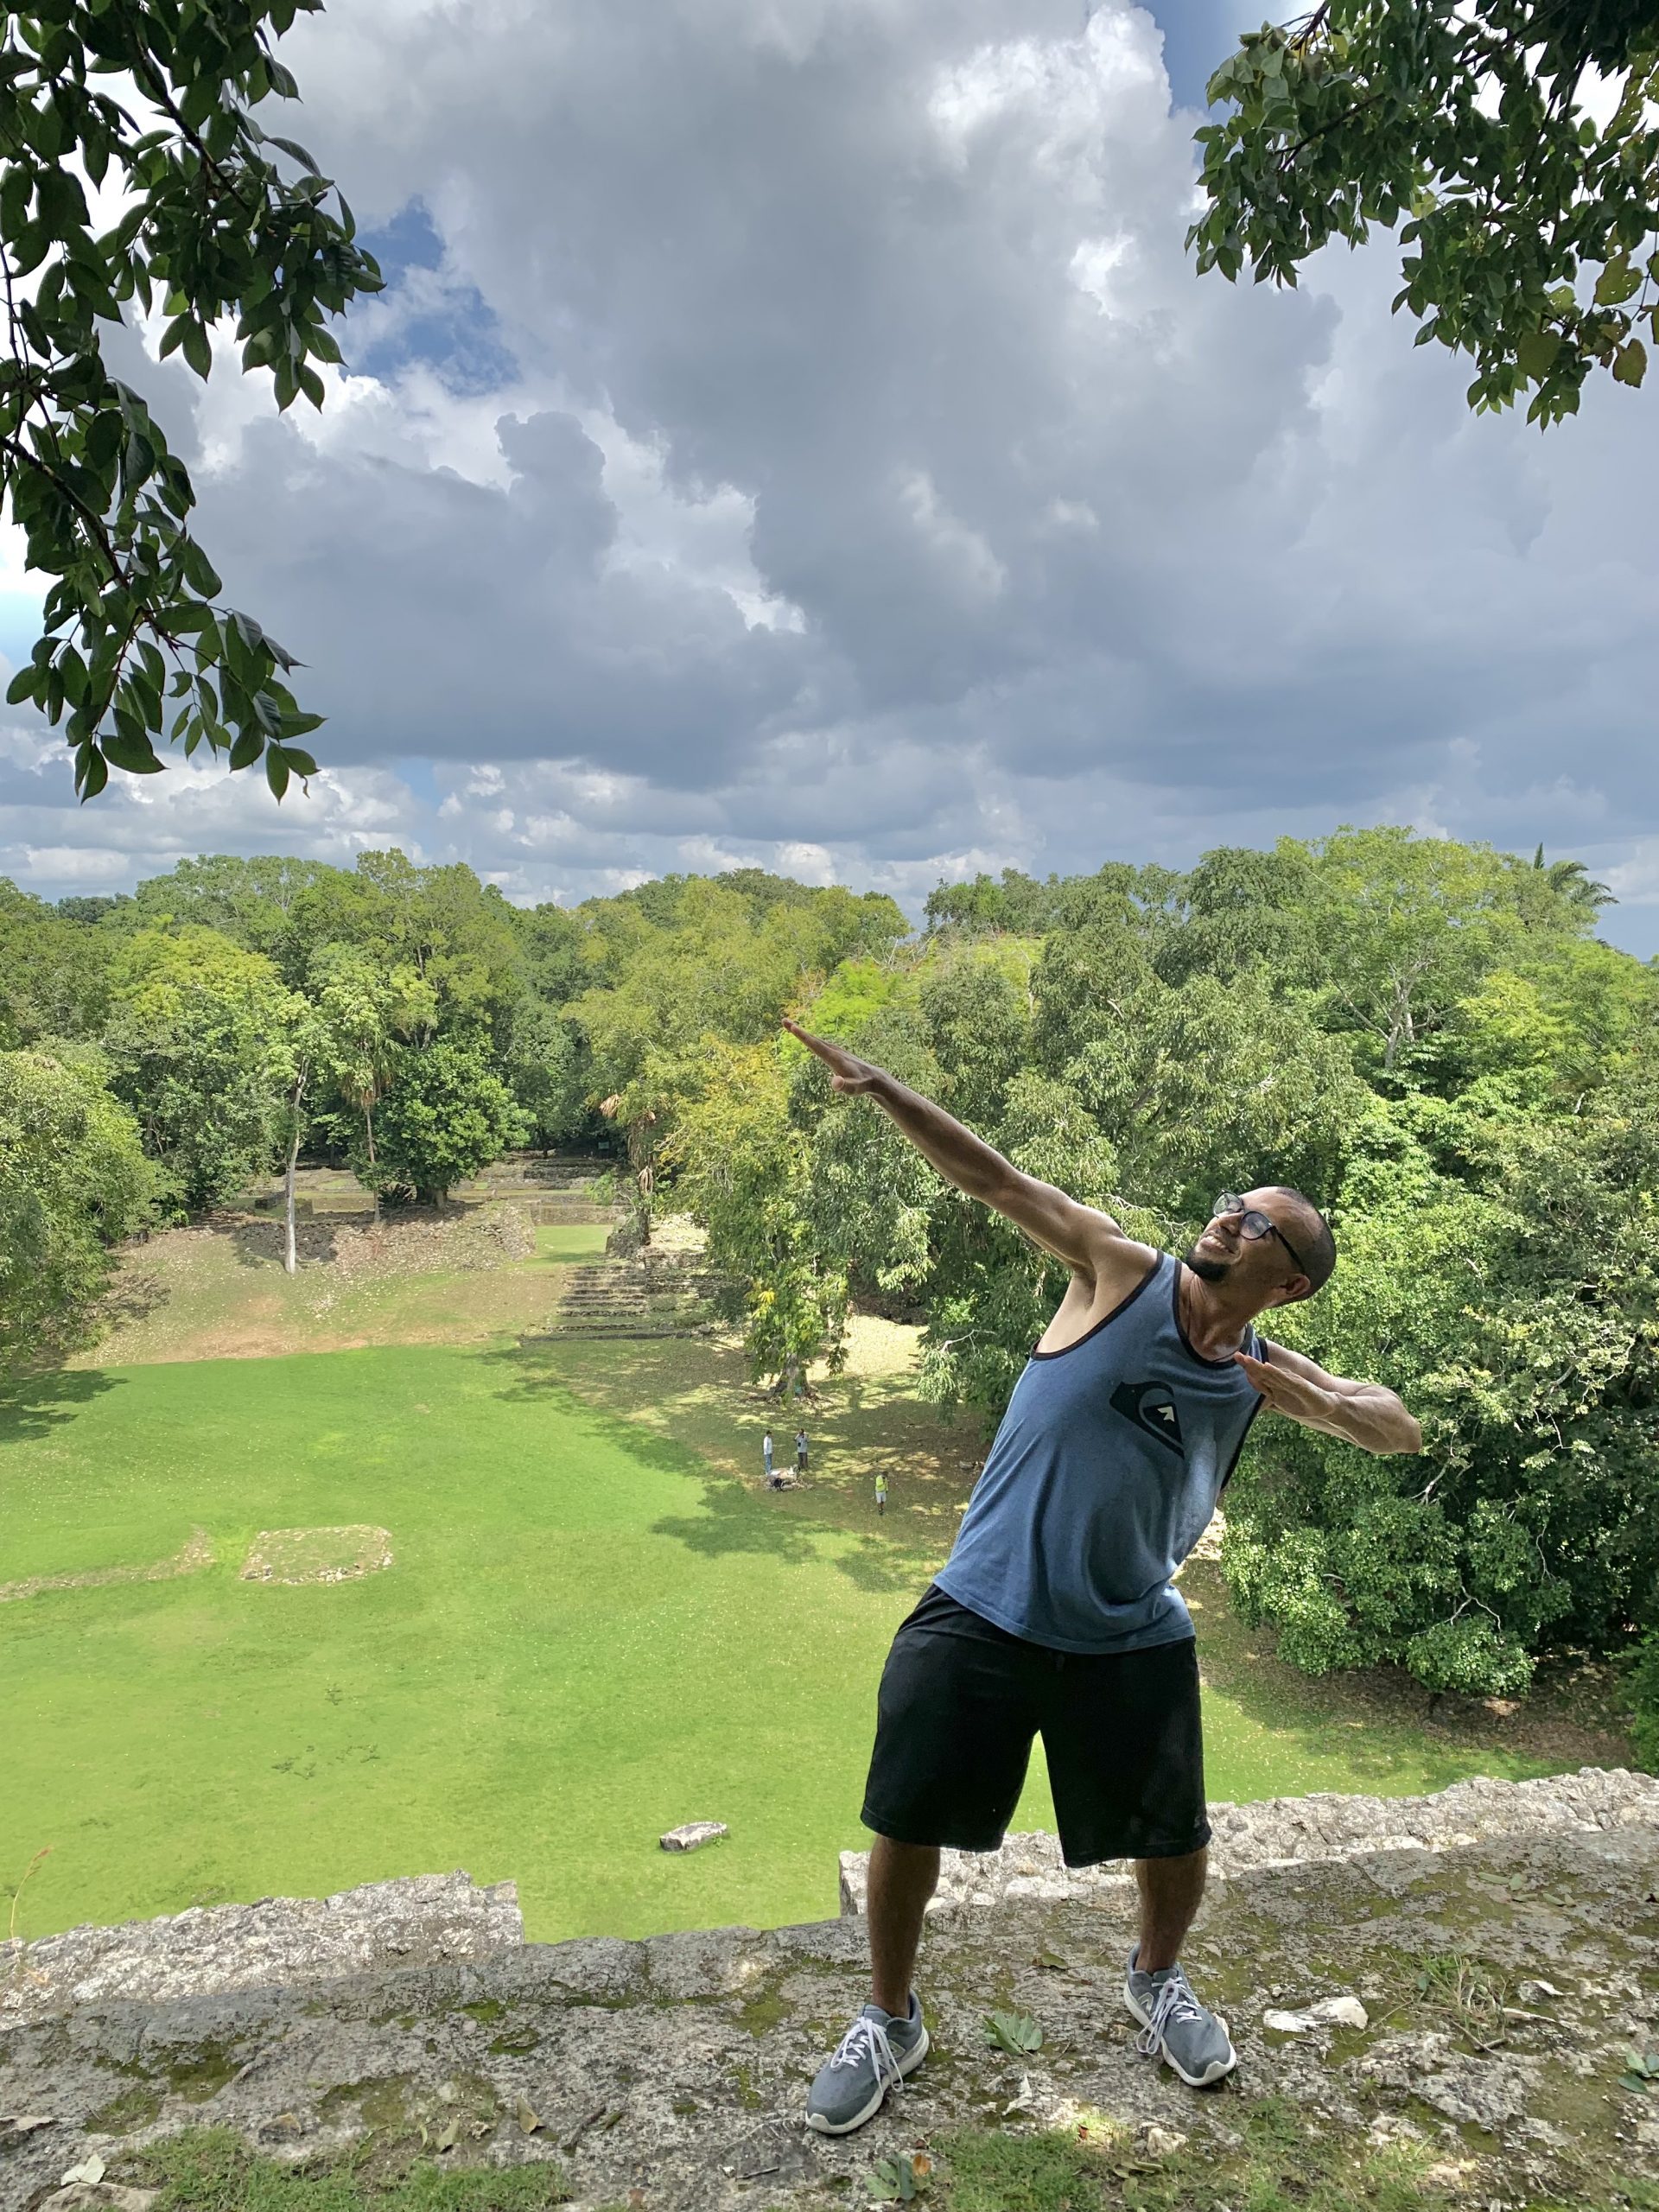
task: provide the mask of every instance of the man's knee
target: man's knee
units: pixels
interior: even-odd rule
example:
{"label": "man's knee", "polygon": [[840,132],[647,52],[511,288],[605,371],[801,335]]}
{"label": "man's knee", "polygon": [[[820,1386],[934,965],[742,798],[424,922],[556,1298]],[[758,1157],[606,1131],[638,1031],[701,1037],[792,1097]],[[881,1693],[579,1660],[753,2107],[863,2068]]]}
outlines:
{"label": "man's knee", "polygon": [[878,1834],[870,1855],[870,1879],[873,1885],[910,1892],[923,1888],[930,1895],[937,1884],[940,1861],[940,1847],[903,1842]]}
{"label": "man's knee", "polygon": [[1208,1847],[1202,1847],[1188,1853],[1136,1859],[1134,1863],[1136,1878],[1142,1888],[1151,1887],[1161,1891],[1185,1891],[1204,1887],[1207,1869]]}

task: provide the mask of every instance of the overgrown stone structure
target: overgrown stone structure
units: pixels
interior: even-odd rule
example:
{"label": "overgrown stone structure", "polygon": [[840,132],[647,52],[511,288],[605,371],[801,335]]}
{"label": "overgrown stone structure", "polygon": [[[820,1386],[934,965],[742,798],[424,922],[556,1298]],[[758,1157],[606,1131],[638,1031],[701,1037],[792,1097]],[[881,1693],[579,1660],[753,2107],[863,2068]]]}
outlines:
{"label": "overgrown stone structure", "polygon": [[[480,1891],[462,1875],[380,1885],[328,1900],[227,1907],[0,1949],[0,2208],[36,2212],[60,2195],[66,2172],[105,2171],[63,2204],[108,2204],[146,2143],[193,2124],[228,2125],[270,2157],[308,2158],[369,2139],[367,2159],[395,2164],[418,2146],[450,2161],[555,2161],[574,2204],[661,2212],[759,2212],[828,2202],[864,2205],[919,2156],[943,2195],[962,2145],[992,2133],[1104,2146],[1103,2175],[1185,2164],[1217,2201],[1263,2110],[1291,2114],[1310,2145],[1379,2146],[1411,2156],[1425,2202],[1616,2202],[1635,2178],[1659,2179],[1659,2100],[1649,2105],[1642,2069],[1659,2039],[1659,1781],[1589,1770],[1540,1783],[1469,1783],[1424,1800],[1318,1797],[1217,1809],[1217,1878],[1188,1952],[1194,1975],[1230,2018],[1242,2064],[1218,2090],[1195,2094],[1136,2056],[1118,1993],[1133,1923],[1126,1884],[1066,1875],[1046,1839],[1016,1838],[994,1859],[956,1865],[925,1942],[921,1986],[936,2050],[906,2091],[861,2135],[830,2142],[801,2126],[804,2086],[864,1993],[858,1864],[843,1866],[843,1916],[816,1926],[526,1944],[510,1885]],[[992,2009],[1023,2012],[1042,2029],[1041,2048],[1019,2056],[994,2047],[983,2024]]]}

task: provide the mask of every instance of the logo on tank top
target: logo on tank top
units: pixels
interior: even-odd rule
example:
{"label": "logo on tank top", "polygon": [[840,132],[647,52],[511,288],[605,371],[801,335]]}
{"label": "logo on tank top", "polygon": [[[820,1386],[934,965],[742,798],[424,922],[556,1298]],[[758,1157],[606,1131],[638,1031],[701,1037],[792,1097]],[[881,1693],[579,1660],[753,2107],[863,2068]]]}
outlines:
{"label": "logo on tank top", "polygon": [[1132,1383],[1125,1382],[1116,1386],[1109,1401],[1112,1408],[1179,1456],[1184,1456],[1184,1443],[1178,1410],[1172,1393],[1167,1386],[1155,1382]]}

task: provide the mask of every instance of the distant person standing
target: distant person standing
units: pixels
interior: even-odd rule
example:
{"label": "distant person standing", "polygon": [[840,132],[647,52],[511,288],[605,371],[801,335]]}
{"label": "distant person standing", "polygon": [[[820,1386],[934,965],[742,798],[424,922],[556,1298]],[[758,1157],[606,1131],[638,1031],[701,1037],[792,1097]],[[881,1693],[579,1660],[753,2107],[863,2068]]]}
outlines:
{"label": "distant person standing", "polygon": [[878,1471],[875,1479],[875,1500],[878,1516],[884,1516],[887,1496],[887,1481],[885,1471]]}
{"label": "distant person standing", "polygon": [[808,1466],[808,1438],[804,1427],[797,1431],[795,1440],[797,1475],[804,1479]]}
{"label": "distant person standing", "polygon": [[774,1450],[772,1435],[769,1427],[763,1434],[762,1446],[763,1459],[766,1486],[770,1489],[774,1489],[778,1486],[774,1471]]}

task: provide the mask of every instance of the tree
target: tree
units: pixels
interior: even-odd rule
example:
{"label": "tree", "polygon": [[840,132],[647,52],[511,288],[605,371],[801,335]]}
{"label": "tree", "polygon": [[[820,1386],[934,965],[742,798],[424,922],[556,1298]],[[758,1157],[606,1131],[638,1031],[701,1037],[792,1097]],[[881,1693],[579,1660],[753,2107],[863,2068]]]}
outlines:
{"label": "tree", "polygon": [[[1209,207],[1188,233],[1201,270],[1294,285],[1302,263],[1333,237],[1362,245],[1375,225],[1400,231],[1405,283],[1395,302],[1419,319],[1418,344],[1433,340],[1472,355],[1478,371],[1467,396],[1476,411],[1504,408],[1529,393],[1528,420],[1547,426],[1577,410],[1583,383],[1598,365],[1626,385],[1641,384],[1648,359],[1640,327],[1656,327],[1659,214],[1659,5],[1647,0],[1325,0],[1297,21],[1249,33],[1209,81],[1208,99],[1230,111],[1198,131]],[[1580,92],[1598,86],[1594,113]]]}
{"label": "tree", "polygon": [[353,872],[321,868],[292,896],[283,963],[290,981],[301,982],[314,947],[333,944],[351,945],[383,968],[410,970],[428,995],[425,1035],[486,1029],[498,1050],[508,1044],[515,1013],[525,993],[511,908],[465,864],[422,868],[397,849],[360,854]]}
{"label": "tree", "polygon": [[168,874],[139,882],[127,918],[132,924],[164,927],[181,921],[207,925],[283,964],[294,938],[293,911],[301,895],[330,871],[324,863],[282,855],[249,856],[216,855],[182,859]]}
{"label": "tree", "polygon": [[0,1375],[67,1352],[89,1339],[99,1300],[109,1281],[111,1245],[142,1226],[148,1214],[154,1179],[132,1116],[111,1096],[95,1052],[59,1056],[40,1051],[0,1052]]}
{"label": "tree", "polygon": [[1541,1652],[1614,1649],[1659,1620],[1659,1346],[1651,1224],[1659,1180],[1659,1126],[1651,1065],[1635,1069],[1584,1112],[1520,1117],[1502,1086],[1476,1086],[1455,1103],[1421,1097],[1370,1109],[1338,1211],[1338,1270],[1318,1301],[1274,1314],[1273,1332],[1343,1371],[1379,1375],[1402,1391],[1425,1428],[1421,1459],[1379,1459],[1282,1421],[1267,1424],[1229,1492],[1223,1567],[1245,1615],[1275,1626],[1282,1655],[1309,1671],[1395,1660],[1434,1691],[1509,1694],[1525,1688]]}
{"label": "tree", "polygon": [[283,1268],[291,1276],[297,1272],[296,1204],[296,1176],[298,1158],[308,1125],[307,1099],[327,1041],[315,1010],[297,997],[291,1001],[291,1017],[287,1045],[286,1088],[283,1101],[285,1141],[283,1172],[284,1220]]}
{"label": "tree", "polygon": [[319,946],[312,956],[306,983],[318,1025],[317,1058],[325,1074],[362,1123],[366,1181],[373,1187],[377,1164],[373,1111],[398,1065],[401,1042],[429,1033],[437,1016],[436,992],[409,966],[387,967],[357,945],[332,944]]}
{"label": "tree", "polygon": [[[374,262],[356,245],[351,213],[301,145],[267,132],[253,113],[270,98],[296,99],[298,89],[273,43],[315,0],[41,0],[10,13],[0,79],[0,232],[10,349],[0,391],[0,496],[26,535],[28,566],[54,579],[44,606],[44,632],[7,694],[64,724],[82,798],[102,791],[111,768],[154,773],[168,697],[180,701],[167,734],[189,753],[204,740],[238,770],[262,758],[274,794],[315,766],[296,741],[319,725],[281,680],[296,663],[253,617],[219,604],[221,582],[189,527],[192,482],[142,395],[107,371],[100,327],[161,306],[168,318],[159,349],[210,375],[215,326],[234,314],[243,370],[269,369],[278,408],[324,397],[315,364],[341,358],[324,319],[382,283]],[[96,230],[82,179],[113,196],[120,213],[107,230]]]}
{"label": "tree", "polygon": [[200,925],[188,925],[170,932],[141,929],[124,939],[111,960],[111,1016],[103,1043],[111,1067],[111,1086],[137,1115],[149,1154],[162,1167],[165,1191],[178,1212],[224,1202],[269,1169],[282,1141],[291,1071],[290,1045],[300,1012],[270,961]]}
{"label": "tree", "polygon": [[1522,927],[1514,895],[1515,874],[1490,849],[1389,828],[1343,830],[1311,849],[1313,863],[1306,906],[1316,948],[1312,973],[1325,1026],[1355,1033],[1363,1062],[1379,1076],[1405,1076],[1420,1061],[1425,1046],[1483,976],[1522,951]]}
{"label": "tree", "polygon": [[69,1039],[95,1037],[107,1014],[107,942],[95,931],[0,878],[0,1047],[29,1045],[43,1039]]}
{"label": "tree", "polygon": [[844,1360],[848,1289],[846,1265],[815,1236],[807,1204],[811,1159],[807,1135],[791,1118],[787,1075],[778,1046],[711,1044],[704,1058],[700,1094],[683,1104],[665,1158],[678,1169],[681,1199],[709,1233],[709,1261],[730,1287],[725,1296],[733,1319],[741,1320],[752,1371],[792,1398],[804,1388],[808,1365],[817,1360],[837,1370]]}
{"label": "tree", "polygon": [[430,1202],[442,1201],[451,1188],[498,1156],[518,1135],[518,1122],[512,1094],[493,1067],[482,1040],[442,1037],[422,1051],[405,1047],[398,1055],[392,1083],[381,1107],[378,1157],[371,1174],[375,1188]]}
{"label": "tree", "polygon": [[1533,861],[1534,869],[1546,875],[1551,887],[1564,902],[1595,916],[1605,906],[1618,903],[1608,886],[1590,877],[1586,864],[1579,859],[1564,859],[1546,864],[1543,843],[1538,843]]}

